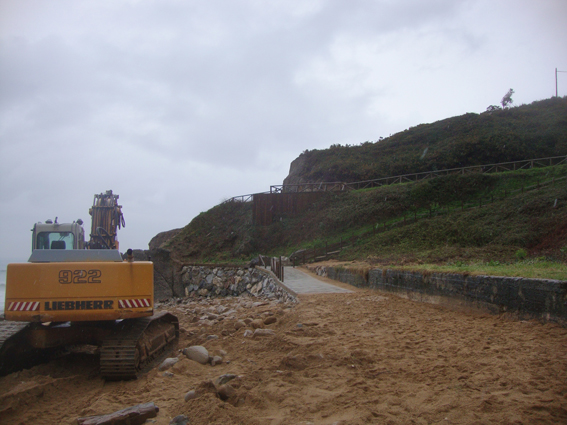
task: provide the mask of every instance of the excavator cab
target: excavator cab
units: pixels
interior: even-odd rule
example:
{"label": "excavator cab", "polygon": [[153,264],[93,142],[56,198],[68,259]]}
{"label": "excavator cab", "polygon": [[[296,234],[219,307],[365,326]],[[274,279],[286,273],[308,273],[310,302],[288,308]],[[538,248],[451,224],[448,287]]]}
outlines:
{"label": "excavator cab", "polygon": [[71,250],[84,249],[85,245],[84,236],[84,230],[82,226],[82,222],[79,218],[78,222],[58,224],[55,220],[55,223],[48,219],[45,223],[35,223],[32,232],[32,251],[38,249],[56,249]]}

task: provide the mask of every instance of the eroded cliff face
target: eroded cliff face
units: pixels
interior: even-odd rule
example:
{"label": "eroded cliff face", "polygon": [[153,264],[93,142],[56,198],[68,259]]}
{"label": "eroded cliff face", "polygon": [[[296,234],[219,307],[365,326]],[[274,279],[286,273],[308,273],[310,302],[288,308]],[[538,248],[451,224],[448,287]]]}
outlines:
{"label": "eroded cliff face", "polygon": [[182,227],[177,229],[173,229],[168,231],[161,232],[154,236],[149,243],[149,250],[153,250],[157,249],[161,247],[176,236],[182,231]]}
{"label": "eroded cliff face", "polygon": [[307,158],[305,154],[301,154],[298,158],[291,162],[290,166],[290,170],[288,176],[284,179],[283,183],[284,185],[293,184],[297,184],[305,181],[302,177],[308,169],[306,169],[307,163]]}

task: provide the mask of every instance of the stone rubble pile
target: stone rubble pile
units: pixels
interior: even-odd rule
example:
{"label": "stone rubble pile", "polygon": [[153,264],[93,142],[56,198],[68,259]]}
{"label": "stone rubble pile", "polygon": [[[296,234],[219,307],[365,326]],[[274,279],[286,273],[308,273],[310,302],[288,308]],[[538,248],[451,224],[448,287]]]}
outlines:
{"label": "stone rubble pile", "polygon": [[[296,298],[291,298],[287,301],[264,295],[259,290],[256,296],[249,290],[238,296],[189,296],[185,298],[173,298],[161,303],[156,303],[156,309],[169,311],[179,317],[180,333],[186,336],[185,343],[181,346],[177,357],[166,358],[158,367],[161,376],[171,378],[187,370],[188,364],[199,364],[209,368],[225,364],[225,373],[213,378],[208,378],[186,389],[184,394],[180,395],[187,403],[208,393],[214,394],[220,399],[235,406],[243,405],[246,391],[241,388],[246,381],[246,377],[230,372],[231,354],[225,350],[227,341],[234,345],[234,337],[258,339],[275,338],[278,333],[273,329],[292,311],[297,302]],[[254,285],[263,282],[259,279]]]}
{"label": "stone rubble pile", "polygon": [[181,281],[185,292],[185,296],[190,297],[215,297],[238,296],[246,293],[258,297],[266,297],[270,299],[278,299],[284,302],[295,301],[295,296],[289,293],[277,283],[276,279],[266,272],[261,271],[257,268],[237,267],[189,266],[184,266],[181,272]]}
{"label": "stone rubble pile", "polygon": [[[155,307],[159,310],[167,310],[180,317],[180,323],[189,322],[192,328],[198,329],[221,325],[223,329],[222,334],[224,336],[239,331],[263,329],[277,322],[278,317],[290,311],[297,302],[296,297],[289,297],[288,301],[261,295],[253,295],[249,293],[244,293],[237,297],[230,296],[222,297],[200,297],[174,298],[161,302],[156,302]],[[219,340],[219,336],[208,333],[202,333],[203,342],[213,342]]]}

